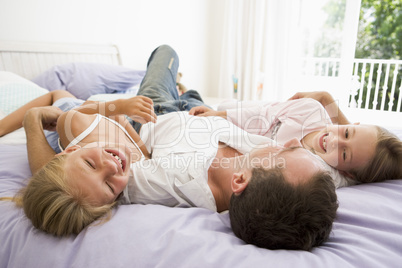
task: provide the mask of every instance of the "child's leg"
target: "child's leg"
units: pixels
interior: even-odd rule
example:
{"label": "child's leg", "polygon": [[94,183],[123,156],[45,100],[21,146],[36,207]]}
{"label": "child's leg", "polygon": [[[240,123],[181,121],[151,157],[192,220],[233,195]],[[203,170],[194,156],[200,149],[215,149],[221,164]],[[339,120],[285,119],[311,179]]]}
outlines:
{"label": "child's leg", "polygon": [[[189,110],[193,107],[204,105],[203,101],[197,92],[193,90],[188,91],[179,97],[176,85],[179,60],[177,53],[168,45],[162,45],[153,51],[148,61],[146,74],[141,84],[138,94],[151,98],[154,103],[154,107],[156,115],[160,115],[172,112]],[[130,120],[131,123],[135,130],[139,133],[141,127],[140,123]]]}
{"label": "child's leg", "polygon": [[8,115],[0,120],[0,137],[9,133],[17,129],[22,127],[22,123],[26,112],[30,109],[36,107],[48,106],[53,104],[58,99],[66,97],[75,98],[72,94],[67,91],[63,90],[56,90],[50,92],[35,99],[29,102]]}
{"label": "child's leg", "polygon": [[148,61],[146,74],[141,84],[138,94],[139,95],[147,96],[153,100],[154,104],[159,104],[180,99],[176,88],[176,80],[179,63],[179,59],[175,51],[169,45],[162,45],[153,51]]}
{"label": "child's leg", "polygon": [[191,108],[199,106],[207,106],[203,101],[200,95],[197,91],[193,90],[188,90],[188,91],[184,93],[180,96],[180,100],[184,101],[186,102],[182,102],[184,106],[180,109],[182,110],[189,111]]}

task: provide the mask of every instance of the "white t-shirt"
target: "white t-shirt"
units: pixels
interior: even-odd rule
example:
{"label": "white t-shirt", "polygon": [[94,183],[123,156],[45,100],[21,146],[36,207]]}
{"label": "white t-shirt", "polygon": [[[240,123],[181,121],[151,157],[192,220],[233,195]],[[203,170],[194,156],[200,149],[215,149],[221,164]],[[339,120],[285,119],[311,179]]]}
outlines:
{"label": "white t-shirt", "polygon": [[175,207],[201,207],[216,211],[216,203],[208,184],[208,170],[217,153],[219,142],[224,143],[244,154],[250,151],[255,147],[262,144],[273,143],[271,139],[258,135],[254,135],[246,132],[226,120],[219,117],[201,117],[191,116],[186,112],[179,112],[158,116],[156,124],[150,123],[142,125],[140,135],[152,157],[151,159],[131,164],[132,175],[124,192],[123,203],[158,204]]}

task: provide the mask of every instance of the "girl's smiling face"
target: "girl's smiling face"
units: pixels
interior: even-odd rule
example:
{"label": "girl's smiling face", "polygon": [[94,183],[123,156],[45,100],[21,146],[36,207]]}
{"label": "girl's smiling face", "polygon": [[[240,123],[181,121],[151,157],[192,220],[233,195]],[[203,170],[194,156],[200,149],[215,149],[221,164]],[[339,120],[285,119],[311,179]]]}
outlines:
{"label": "girl's smiling face", "polygon": [[72,186],[79,189],[87,198],[91,204],[100,206],[112,203],[116,200],[127,184],[130,173],[131,151],[127,146],[116,146],[100,147],[97,142],[84,147],[76,145],[70,147],[59,154],[69,154],[65,161],[65,166],[69,181]]}
{"label": "girl's smiling face", "polygon": [[372,125],[331,125],[317,133],[312,140],[312,147],[317,155],[318,155],[331,166],[341,171],[347,172],[356,169],[364,168],[373,157],[374,155],[377,142],[377,135],[378,131],[376,127]]}

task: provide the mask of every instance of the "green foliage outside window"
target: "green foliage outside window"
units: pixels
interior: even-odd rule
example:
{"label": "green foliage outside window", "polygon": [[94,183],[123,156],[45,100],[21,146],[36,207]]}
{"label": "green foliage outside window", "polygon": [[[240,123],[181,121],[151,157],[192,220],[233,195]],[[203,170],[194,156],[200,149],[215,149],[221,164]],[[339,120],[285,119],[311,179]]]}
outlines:
{"label": "green foliage outside window", "polygon": [[[359,26],[355,54],[355,58],[366,59],[386,59],[401,60],[402,52],[402,1],[398,0],[362,0],[359,21]],[[391,99],[393,100],[392,110],[396,112],[396,107],[400,92],[402,69],[402,65],[392,65],[390,68],[389,79],[385,83],[383,77],[380,81],[380,90],[377,98],[380,100],[385,97],[385,109],[388,110],[388,104]],[[373,75],[371,83],[375,86],[377,75],[378,66],[374,66]],[[373,89],[369,95],[370,100],[368,108],[373,109],[372,101],[375,97],[375,93]],[[395,73],[395,68],[397,68],[396,73],[396,78],[395,91],[393,95],[390,90],[392,86]],[[367,66],[365,77],[365,81],[369,81],[369,69],[372,66]],[[367,97],[367,88],[364,88],[363,95],[364,101]],[[386,67],[384,64],[381,69],[383,76],[386,71]],[[381,103],[379,100],[375,109],[379,109]],[[384,94],[386,88],[390,89]],[[358,73],[359,77],[361,77],[361,73]]]}
{"label": "green foliage outside window", "polygon": [[[361,4],[358,33],[355,54],[356,59],[383,59],[402,60],[402,0],[361,0]],[[388,110],[388,104],[391,99],[393,100],[392,110],[396,111],[397,104],[401,85],[402,65],[391,65],[387,82],[384,78],[387,68],[384,64],[381,67],[381,77],[379,81],[380,87],[376,98],[375,87],[377,80],[377,73],[379,65],[372,66],[367,63],[365,72],[363,76],[364,80],[363,94],[362,101],[363,105],[362,108],[366,108],[366,98],[369,97],[368,106],[369,109],[373,109],[373,100],[377,100],[377,104],[374,109],[380,109],[381,104],[384,97],[385,110]],[[321,40],[316,44],[314,53],[316,57],[339,57],[341,42],[342,38],[337,33],[342,32],[343,27],[348,27],[343,25],[345,13],[346,0],[332,0],[327,3],[323,9],[329,15],[325,23]],[[395,68],[397,68],[395,90],[393,94],[391,90],[395,73]],[[361,81],[362,64],[357,75]],[[370,68],[373,68],[371,83],[369,82]],[[372,89],[369,96],[367,87],[370,83]],[[358,95],[354,98],[358,101]]]}

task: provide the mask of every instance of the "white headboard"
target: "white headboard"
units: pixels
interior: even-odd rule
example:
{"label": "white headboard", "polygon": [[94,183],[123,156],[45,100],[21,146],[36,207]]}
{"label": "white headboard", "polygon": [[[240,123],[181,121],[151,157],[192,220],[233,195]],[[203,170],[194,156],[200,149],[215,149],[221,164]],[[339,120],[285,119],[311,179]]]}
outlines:
{"label": "white headboard", "polygon": [[55,65],[72,62],[92,62],[118,65],[122,65],[122,63],[118,47],[115,45],[98,45],[82,44],[60,43],[16,42],[4,41],[0,41],[0,71],[10,71],[28,79],[32,79],[46,70]]}

